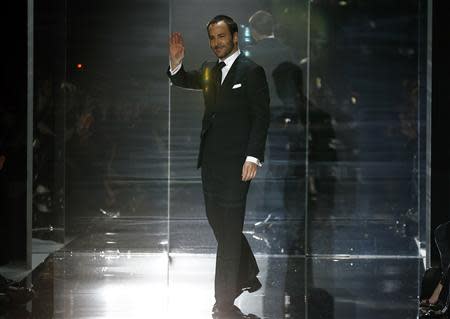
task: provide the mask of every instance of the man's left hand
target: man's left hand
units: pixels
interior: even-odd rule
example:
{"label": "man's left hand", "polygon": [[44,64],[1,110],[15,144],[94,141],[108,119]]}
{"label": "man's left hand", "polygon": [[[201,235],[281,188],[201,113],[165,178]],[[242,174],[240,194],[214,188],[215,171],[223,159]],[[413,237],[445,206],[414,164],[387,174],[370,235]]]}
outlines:
{"label": "man's left hand", "polygon": [[243,166],[242,173],[242,181],[249,181],[255,177],[256,176],[257,168],[258,167],[257,164],[247,161],[246,161]]}

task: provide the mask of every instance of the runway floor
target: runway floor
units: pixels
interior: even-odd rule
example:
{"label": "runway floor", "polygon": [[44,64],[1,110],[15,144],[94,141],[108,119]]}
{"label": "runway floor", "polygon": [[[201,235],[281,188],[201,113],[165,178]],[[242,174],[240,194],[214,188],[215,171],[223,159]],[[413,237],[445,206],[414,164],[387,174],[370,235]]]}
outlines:
{"label": "runway floor", "polygon": [[[215,258],[215,242],[204,222],[190,221],[162,223],[171,229],[172,237],[156,229],[161,227],[161,223],[115,220],[97,227],[87,229],[62,248],[53,253],[24,280],[33,285],[37,293],[36,297],[26,306],[14,308],[3,314],[0,318],[153,318],[158,319],[187,318],[197,319],[211,318],[211,309],[214,302],[213,285]],[[344,254],[319,254],[306,256],[300,253],[302,245],[289,252],[279,250],[274,238],[265,241],[258,237],[252,224],[246,224],[245,231],[254,250],[261,270],[259,276],[263,284],[263,288],[253,294],[245,293],[238,298],[235,303],[248,318],[280,319],[285,318],[309,318],[314,319],[329,318],[348,319],[417,318],[417,308],[419,289],[418,271],[423,265],[422,260],[411,256]],[[175,234],[186,234],[188,230],[194,232],[189,241]],[[289,226],[287,222],[277,226],[284,228]]]}

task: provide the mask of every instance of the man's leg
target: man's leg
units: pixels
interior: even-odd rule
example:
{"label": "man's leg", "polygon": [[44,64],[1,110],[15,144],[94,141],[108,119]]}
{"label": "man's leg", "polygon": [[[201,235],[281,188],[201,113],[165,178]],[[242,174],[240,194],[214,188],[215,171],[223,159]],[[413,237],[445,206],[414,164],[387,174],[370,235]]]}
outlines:
{"label": "man's leg", "polygon": [[[242,232],[244,222],[246,197],[250,183],[243,183],[240,178],[242,164],[238,163],[235,170],[234,169],[226,173],[218,167],[211,167],[207,165],[203,165],[202,170],[202,180],[207,218],[217,241],[217,248],[215,282],[215,295],[217,304],[224,308],[228,307],[233,305],[234,300],[252,279],[256,279],[256,276],[259,271],[253,254],[247,240]],[[235,175],[235,179],[229,178]]]}
{"label": "man's leg", "polygon": [[[256,276],[259,272],[255,257],[245,236],[242,232],[243,228],[244,212],[245,207],[226,207],[216,206],[214,210],[210,208],[215,204],[208,203],[208,218],[218,243],[216,259],[215,288],[215,295],[217,303],[223,307],[227,307],[232,305],[236,297],[241,293],[243,288],[247,288],[257,280]],[[213,211],[214,217],[210,216]]]}
{"label": "man's leg", "polygon": [[211,226],[217,241],[217,249],[215,275],[215,296],[217,304],[222,308],[232,307],[238,288],[238,284],[240,273],[240,269],[242,264],[241,255],[249,255],[242,252],[242,243],[243,213],[244,211],[242,207],[231,207],[218,204],[217,200],[206,195],[205,200],[207,214],[208,220]]}
{"label": "man's leg", "polygon": [[241,253],[239,269],[239,276],[238,287],[237,285],[238,290],[237,294],[241,293],[241,289],[249,287],[249,285],[254,284],[257,279],[256,277],[259,273],[259,269],[255,258],[251,248],[245,235],[241,233]]}

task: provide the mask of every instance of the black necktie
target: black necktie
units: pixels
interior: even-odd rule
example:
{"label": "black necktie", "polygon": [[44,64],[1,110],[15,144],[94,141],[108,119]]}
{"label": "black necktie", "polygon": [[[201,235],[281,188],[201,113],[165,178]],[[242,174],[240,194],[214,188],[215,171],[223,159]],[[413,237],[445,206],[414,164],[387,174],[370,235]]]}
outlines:
{"label": "black necktie", "polygon": [[217,65],[216,82],[216,86],[218,92],[220,89],[222,78],[222,68],[226,66],[225,62],[221,61],[223,62],[218,63]]}

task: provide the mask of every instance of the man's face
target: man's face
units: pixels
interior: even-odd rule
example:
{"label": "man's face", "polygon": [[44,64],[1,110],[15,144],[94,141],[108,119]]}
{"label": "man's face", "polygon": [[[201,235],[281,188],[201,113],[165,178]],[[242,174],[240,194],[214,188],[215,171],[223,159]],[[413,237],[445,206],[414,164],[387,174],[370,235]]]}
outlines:
{"label": "man's face", "polygon": [[219,21],[218,23],[210,25],[208,30],[209,40],[210,46],[216,56],[220,59],[224,59],[236,51],[238,47],[238,33],[236,32],[232,35],[228,27],[224,21]]}

